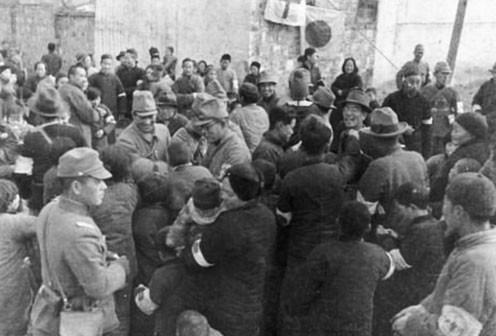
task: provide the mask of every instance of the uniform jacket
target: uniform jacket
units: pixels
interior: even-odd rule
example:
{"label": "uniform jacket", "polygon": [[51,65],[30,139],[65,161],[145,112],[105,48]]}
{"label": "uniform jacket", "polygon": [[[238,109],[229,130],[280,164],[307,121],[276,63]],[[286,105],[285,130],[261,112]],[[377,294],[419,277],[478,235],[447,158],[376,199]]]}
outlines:
{"label": "uniform jacket", "polygon": [[476,93],[473,98],[472,105],[476,104],[481,106],[483,115],[489,112],[493,112],[496,107],[496,82],[494,79],[490,79],[483,84]]}
{"label": "uniform jacket", "polygon": [[496,261],[494,257],[496,253],[496,231],[492,229],[465,236],[456,243],[456,247],[450,255],[441,273],[434,290],[421,304],[428,311],[407,320],[407,330],[412,335],[440,335],[436,331],[439,317],[443,306],[449,305],[464,309],[482,324],[482,330],[479,336],[487,336],[496,334]]}
{"label": "uniform jacket", "polygon": [[[59,291],[47,268],[47,257],[51,268],[59,280],[65,294],[72,303],[81,300],[89,303],[95,302],[103,308],[105,324],[104,332],[112,329],[118,325],[114,308],[113,293],[124,286],[126,279],[125,271],[119,264],[106,262],[107,250],[104,237],[88,213],[88,208],[82,204],[62,196],[57,200],[52,202],[43,209],[37,220],[37,234],[42,262],[42,273],[43,285],[57,292]],[[58,335],[60,305],[51,301],[44,290],[40,290],[37,295],[31,313],[31,319],[34,330],[39,330],[51,335]]]}
{"label": "uniform jacket", "polygon": [[208,168],[216,178],[222,170],[222,165],[227,164],[233,165],[240,163],[246,163],[251,161],[251,155],[245,142],[234,133],[229,130],[227,135],[217,144],[209,144],[203,165]]}
{"label": "uniform jacket", "polygon": [[170,134],[167,126],[160,124],[155,124],[155,128],[154,133],[144,133],[140,131],[134,123],[133,123],[123,130],[118,139],[117,144],[128,150],[132,155],[134,160],[141,157],[147,158],[153,161],[161,160],[167,162],[168,160],[168,147],[170,143]]}
{"label": "uniform jacket", "polygon": [[249,104],[233,111],[230,116],[230,120],[235,123],[240,127],[249,150],[251,154],[259,144],[262,139],[263,135],[269,128],[269,120],[267,112],[261,107],[255,104]]}
{"label": "uniform jacket", "polygon": [[205,86],[203,81],[201,77],[196,75],[191,75],[189,78],[183,75],[176,80],[172,86],[172,90],[176,95],[179,110],[183,113],[190,108],[193,103],[194,99],[193,93],[200,93],[205,91]]}
{"label": "uniform jacket", "polygon": [[62,98],[69,106],[71,114],[69,122],[81,131],[89,147],[91,147],[92,141],[91,127],[95,120],[95,113],[89,101],[81,89],[72,84],[69,83],[62,86],[59,91]]}
{"label": "uniform jacket", "polygon": [[42,56],[41,61],[45,63],[47,66],[47,72],[46,70],[47,75],[49,75],[56,76],[59,72],[62,66],[62,58],[57,54],[53,52],[48,53],[50,54],[46,54]]}

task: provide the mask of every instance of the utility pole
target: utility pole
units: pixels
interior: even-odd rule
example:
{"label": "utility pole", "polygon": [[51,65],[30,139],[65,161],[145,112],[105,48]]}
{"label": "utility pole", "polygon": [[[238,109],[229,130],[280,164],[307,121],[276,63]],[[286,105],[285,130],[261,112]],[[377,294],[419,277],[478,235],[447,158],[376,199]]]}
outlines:
{"label": "utility pole", "polygon": [[451,68],[453,72],[454,72],[459,44],[463,27],[464,19],[468,0],[459,0],[456,15],[455,22],[453,28],[449,50],[447,57],[447,61]]}

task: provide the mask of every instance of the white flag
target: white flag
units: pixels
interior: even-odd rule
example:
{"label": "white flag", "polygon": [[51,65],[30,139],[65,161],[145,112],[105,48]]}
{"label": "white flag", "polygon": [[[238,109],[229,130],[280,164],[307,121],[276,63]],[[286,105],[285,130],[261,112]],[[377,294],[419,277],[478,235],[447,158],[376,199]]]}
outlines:
{"label": "white flag", "polygon": [[268,0],[265,10],[264,17],[267,21],[292,26],[303,26],[306,21],[305,17],[306,1],[304,0]]}

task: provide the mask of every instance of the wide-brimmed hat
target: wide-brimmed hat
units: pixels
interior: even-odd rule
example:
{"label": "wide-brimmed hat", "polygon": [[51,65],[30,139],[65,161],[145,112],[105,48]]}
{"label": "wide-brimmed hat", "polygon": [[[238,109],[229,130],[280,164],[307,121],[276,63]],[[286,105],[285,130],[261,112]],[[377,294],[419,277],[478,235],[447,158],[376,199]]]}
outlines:
{"label": "wide-brimmed hat", "polygon": [[194,114],[193,121],[194,126],[200,126],[208,124],[214,121],[219,121],[227,119],[229,117],[226,106],[225,102],[210,95],[206,93],[199,93],[196,97],[193,103],[192,108]]}
{"label": "wide-brimmed hat", "polygon": [[396,114],[391,108],[387,107],[383,107],[374,110],[371,115],[370,122],[371,127],[366,127],[360,131],[371,136],[383,138],[396,136],[401,134],[405,132],[408,128],[408,124],[404,122],[399,122]]}
{"label": "wide-brimmed hat", "polygon": [[273,75],[265,71],[260,73],[260,78],[258,84],[259,85],[265,83],[270,83],[276,85],[277,83],[277,78]]}
{"label": "wide-brimmed hat", "polygon": [[93,149],[85,147],[80,147],[70,150],[60,157],[57,169],[57,177],[82,177],[87,176],[103,180],[112,177],[111,173],[105,169],[103,163],[99,158],[98,152]]}
{"label": "wide-brimmed hat", "polygon": [[496,72],[496,63],[495,63],[492,68],[493,69],[491,69],[488,71],[492,73]]}
{"label": "wide-brimmed hat", "polygon": [[118,55],[116,56],[116,60],[119,61],[120,61],[121,58],[125,56],[125,51],[120,51]]}
{"label": "wide-brimmed hat", "polygon": [[323,108],[328,109],[336,109],[336,108],[333,104],[335,100],[335,96],[330,89],[323,87],[319,87],[317,91],[312,95],[307,98],[315,104]]}
{"label": "wide-brimmed hat", "polygon": [[140,116],[149,116],[157,113],[157,108],[152,93],[149,91],[140,91],[138,90],[133,93],[132,111]]}
{"label": "wide-brimmed hat", "polygon": [[28,106],[31,111],[41,116],[46,117],[57,117],[62,115],[64,104],[60,95],[57,89],[48,83],[43,82],[38,85],[36,92],[34,97],[28,100]]}
{"label": "wide-brimmed hat", "polygon": [[362,90],[358,89],[352,89],[348,94],[346,98],[342,103],[343,107],[346,103],[352,103],[357,104],[363,107],[366,111],[367,112],[371,112],[372,110],[370,107],[370,99],[368,95]]}

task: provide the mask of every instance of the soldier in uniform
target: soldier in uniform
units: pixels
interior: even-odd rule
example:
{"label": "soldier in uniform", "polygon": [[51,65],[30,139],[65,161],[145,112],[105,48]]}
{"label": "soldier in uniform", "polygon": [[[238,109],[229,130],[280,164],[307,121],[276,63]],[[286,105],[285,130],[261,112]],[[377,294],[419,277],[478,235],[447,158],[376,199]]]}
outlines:
{"label": "soldier in uniform", "polygon": [[94,149],[80,147],[70,150],[61,157],[57,169],[57,176],[62,180],[63,192],[61,196],[44,207],[38,218],[37,227],[37,236],[41,252],[43,284],[38,292],[32,309],[31,316],[34,336],[45,335],[59,335],[61,297],[65,295],[73,311],[89,311],[98,306],[103,312],[103,332],[107,332],[118,326],[112,293],[124,287],[129,270],[129,263],[126,257],[120,257],[107,250],[104,237],[88,213],[89,207],[101,205],[106,186],[103,180],[112,177],[98,157],[98,153]]}

